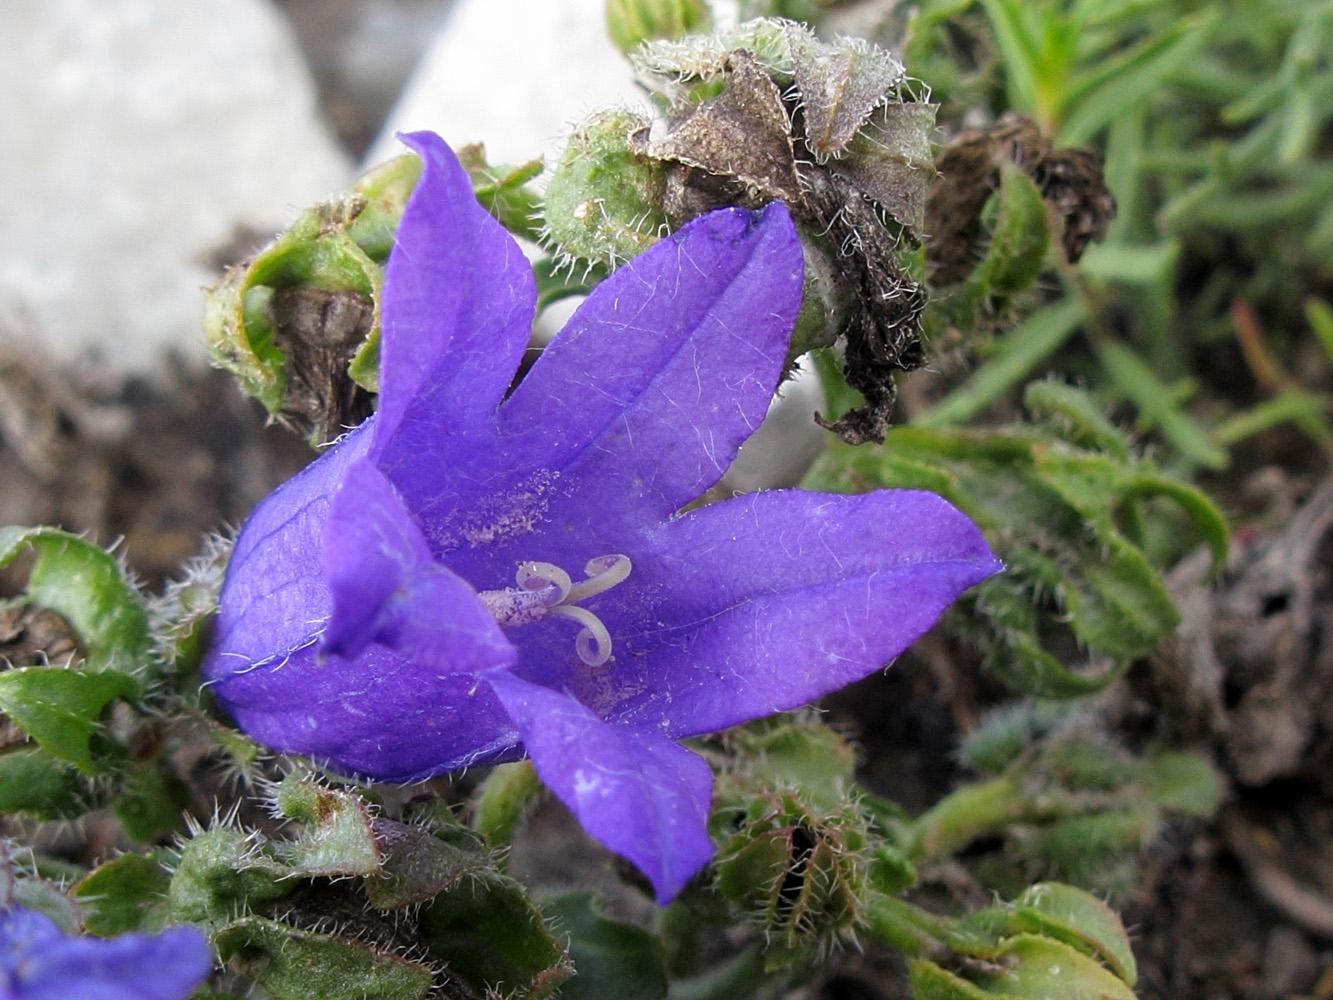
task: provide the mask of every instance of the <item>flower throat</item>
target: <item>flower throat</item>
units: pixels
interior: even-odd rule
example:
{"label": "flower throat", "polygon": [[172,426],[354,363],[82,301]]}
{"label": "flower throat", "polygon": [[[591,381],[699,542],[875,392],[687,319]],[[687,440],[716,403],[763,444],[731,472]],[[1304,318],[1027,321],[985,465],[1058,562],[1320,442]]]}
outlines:
{"label": "flower throat", "polygon": [[586,580],[575,584],[567,572],[551,563],[533,561],[520,563],[516,572],[516,587],[478,593],[478,597],[500,626],[505,628],[533,623],[549,615],[570,618],[583,626],[576,637],[575,648],[580,659],[587,665],[598,666],[607,662],[612,656],[612,642],[609,632],[598,617],[578,603],[617,586],[628,577],[632,569],[631,561],[626,555],[612,554],[593,558],[585,566]]}

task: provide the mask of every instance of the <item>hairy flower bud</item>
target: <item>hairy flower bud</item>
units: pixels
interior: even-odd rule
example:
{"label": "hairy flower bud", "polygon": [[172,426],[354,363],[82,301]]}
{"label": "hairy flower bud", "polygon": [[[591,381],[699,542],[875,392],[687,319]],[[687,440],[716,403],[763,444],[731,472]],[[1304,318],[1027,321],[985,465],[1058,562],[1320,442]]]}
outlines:
{"label": "hairy flower bud", "polygon": [[814,944],[822,947],[854,929],[867,887],[868,859],[866,855],[867,834],[863,815],[851,804],[831,813],[813,808],[802,791],[774,791],[753,799],[733,835],[718,855],[716,885],[723,895],[740,906],[750,920],[762,927],[771,944],[791,951]]}
{"label": "hairy flower bud", "polygon": [[590,116],[573,133],[550,180],[546,193],[545,216],[548,241],[568,258],[615,266],[635,257],[657,241],[668,223],[664,211],[665,171],[662,165],[631,150],[629,143],[631,133],[648,128],[648,119],[627,110],[606,110]]}
{"label": "hairy flower bud", "polygon": [[643,42],[655,39],[675,39],[692,32],[708,30],[711,25],[711,10],[706,0],[606,0],[606,22],[609,35],[618,49],[627,54]]}

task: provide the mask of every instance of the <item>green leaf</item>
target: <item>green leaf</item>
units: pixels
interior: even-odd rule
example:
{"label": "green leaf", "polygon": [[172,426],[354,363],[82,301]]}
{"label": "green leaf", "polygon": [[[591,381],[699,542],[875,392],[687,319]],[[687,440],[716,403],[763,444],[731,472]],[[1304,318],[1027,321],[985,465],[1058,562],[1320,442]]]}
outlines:
{"label": "green leaf", "polygon": [[94,671],[75,668],[29,667],[0,671],[0,710],[51,754],[73,764],[86,774],[95,773],[103,768],[93,755],[89,741],[97,730],[102,710],[116,697],[133,698],[138,694],[138,686],[132,677],[113,670]]}
{"label": "green leaf", "polygon": [[1159,90],[1170,75],[1198,54],[1206,44],[1220,18],[1218,11],[1210,9],[1201,14],[1182,18],[1163,31],[1151,33],[1146,39],[1127,51],[1098,63],[1095,68],[1073,78],[1063,96],[1067,114],[1059,130],[1060,145],[1072,146],[1085,145],[1128,108]]}
{"label": "green leaf", "polygon": [[1326,301],[1311,296],[1304,303],[1305,316],[1321,347],[1328,360],[1329,364],[1333,366],[1333,309]]}
{"label": "green leaf", "polygon": [[1120,978],[1091,958],[1067,944],[1051,938],[1021,933],[1004,942],[994,964],[978,969],[973,976],[974,980],[988,992],[1028,1000],[1135,1000],[1132,989]]}
{"label": "green leaf", "polygon": [[1102,901],[1084,890],[1057,882],[1043,882],[1031,886],[1014,903],[1017,915],[1028,924],[1032,931],[1058,940],[1100,958],[1129,986],[1133,987],[1137,976],[1136,961],[1126,932],[1118,915]]}
{"label": "green leaf", "polygon": [[1156,805],[1165,810],[1203,818],[1211,818],[1216,812],[1226,792],[1224,780],[1215,767],[1201,754],[1160,750],[1148,755],[1143,762],[1139,782],[1147,795]]}
{"label": "green leaf", "polygon": [[1108,540],[1107,558],[1103,563],[1085,566],[1064,598],[1074,632],[1091,647],[1124,662],[1147,655],[1174,631],[1180,617],[1163,582],[1140,551],[1122,539]]}
{"label": "green leaf", "polygon": [[170,877],[165,869],[152,858],[136,854],[126,854],[102,864],[74,887],[73,894],[81,906],[85,928],[94,934],[108,938],[131,931],[155,933],[164,926]]}
{"label": "green leaf", "polygon": [[1215,444],[1201,427],[1175,404],[1171,391],[1145,362],[1123,345],[1107,342],[1099,345],[1098,354],[1107,375],[1136,405],[1144,422],[1157,427],[1170,444],[1192,463],[1211,469],[1224,469],[1228,460],[1226,453]]}
{"label": "green leaf", "polygon": [[1003,337],[994,353],[965,384],[913,421],[914,426],[931,428],[966,422],[974,417],[1016,385],[1068,340],[1087,316],[1081,301],[1071,297],[1060,300],[1037,311]]}
{"label": "green leaf", "polygon": [[1130,445],[1125,435],[1106,418],[1103,407],[1088,392],[1055,380],[1043,380],[1030,383],[1024,390],[1024,407],[1035,417],[1057,417],[1069,428],[1068,440],[1080,447],[1099,451],[1119,461],[1126,462],[1130,459]]}
{"label": "green leaf", "polygon": [[419,919],[421,937],[432,956],[440,960],[480,996],[492,989],[501,996],[537,1000],[550,995],[572,974],[567,955],[547,927],[539,910],[516,881],[494,873],[464,880],[426,905]]}
{"label": "green leaf", "polygon": [[250,978],[276,1000],[424,1000],[433,986],[433,975],[427,966],[353,939],[301,930],[253,915],[232,922],[212,939],[223,961],[234,970]]}
{"label": "green leaf", "polygon": [[1015,0],[982,0],[1000,52],[1011,108],[1027,112],[1035,118],[1043,132],[1052,132],[1059,118],[1059,98],[1065,87],[1065,77],[1074,58],[1077,37],[1060,30],[1060,15],[1053,10],[1020,3]]}
{"label": "green leaf", "polygon": [[160,760],[135,762],[112,801],[112,809],[125,832],[134,841],[141,844],[154,842],[174,832],[182,832],[185,826],[184,812],[188,805],[188,789],[163,767]]}
{"label": "green leaf", "polygon": [[591,892],[574,892],[546,898],[542,903],[543,912],[568,936],[569,955],[576,975],[562,986],[560,994],[564,1000],[660,1000],[667,996],[667,978],[663,944],[656,936],[642,929],[613,921],[603,916]]}
{"label": "green leaf", "polygon": [[76,768],[36,745],[21,744],[0,750],[0,814],[26,815],[41,820],[71,819],[96,808],[104,796],[97,793],[89,780]]}
{"label": "green leaf", "polygon": [[1066,817],[1051,825],[1041,852],[1071,881],[1081,884],[1126,889],[1120,870],[1131,867],[1133,858],[1148,845],[1157,834],[1161,816],[1150,804],[1140,801],[1138,808],[1086,813]]}
{"label": "green leaf", "polygon": [[925,961],[912,962],[909,973],[909,984],[914,1000],[1012,1000],[1011,995],[985,990],[931,962]]}
{"label": "green leaf", "polygon": [[1209,497],[1201,491],[1178,480],[1146,472],[1139,472],[1127,480],[1122,486],[1122,495],[1126,497],[1158,495],[1171,499],[1183,509],[1212,552],[1213,573],[1220,572],[1226,562],[1230,545],[1230,530],[1223,515]]}
{"label": "green leaf", "polygon": [[1088,246],[1079,262],[1080,271],[1088,277],[1143,288],[1163,285],[1172,279],[1182,251],[1180,242],[1172,237],[1152,244],[1106,243],[1094,243]]}
{"label": "green leaf", "polygon": [[144,658],[151,644],[144,601],[118,561],[103,549],[79,537],[57,529],[11,527],[0,529],[0,568],[7,566],[30,547],[36,555],[24,595],[29,602],[60,614],[77,632],[89,667],[112,668],[127,672],[139,672],[145,668]]}

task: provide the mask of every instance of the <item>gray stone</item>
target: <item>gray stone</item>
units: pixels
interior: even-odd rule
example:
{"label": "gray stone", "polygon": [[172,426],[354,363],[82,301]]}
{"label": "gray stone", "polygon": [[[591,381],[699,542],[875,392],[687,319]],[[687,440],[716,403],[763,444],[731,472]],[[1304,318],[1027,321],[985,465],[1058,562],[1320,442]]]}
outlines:
{"label": "gray stone", "polygon": [[211,259],[241,227],[276,232],[302,208],[344,189],[352,178],[351,166],[318,116],[313,89],[285,21],[266,0],[9,0],[0,6],[0,34],[7,50],[0,64],[1,187],[6,205],[0,216],[0,337],[33,341],[61,359],[92,351],[117,371],[150,369],[170,350],[201,359],[201,287],[215,278]]}

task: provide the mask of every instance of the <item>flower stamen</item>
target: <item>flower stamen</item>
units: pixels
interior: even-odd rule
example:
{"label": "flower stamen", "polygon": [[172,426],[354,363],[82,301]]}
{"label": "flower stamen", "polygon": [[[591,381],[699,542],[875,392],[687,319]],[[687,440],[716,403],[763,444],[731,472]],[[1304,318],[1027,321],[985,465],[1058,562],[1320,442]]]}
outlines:
{"label": "flower stamen", "polygon": [[567,572],[552,563],[533,561],[518,564],[515,576],[517,587],[479,593],[479,598],[502,628],[532,623],[549,614],[572,619],[583,626],[575,639],[575,649],[581,661],[590,666],[599,666],[609,661],[612,655],[612,641],[608,629],[594,613],[577,605],[616,586],[628,578],[632,569],[630,558],[620,554],[611,554],[593,558],[585,566],[586,580],[574,584]]}
{"label": "flower stamen", "polygon": [[610,589],[627,579],[632,568],[629,558],[618,553],[596,557],[586,564],[585,573],[588,579],[571,587],[563,600],[565,603],[577,604],[590,597]]}
{"label": "flower stamen", "polygon": [[599,666],[611,659],[612,645],[610,634],[599,618],[587,609],[571,605],[558,605],[550,609],[550,614],[571,618],[583,625],[575,640],[576,651],[583,662],[590,666]]}
{"label": "flower stamen", "polygon": [[559,590],[559,596],[552,604],[561,604],[569,597],[572,587],[572,582],[568,573],[552,563],[531,561],[518,564],[516,575],[516,581],[521,589],[529,591],[539,591],[553,585]]}

